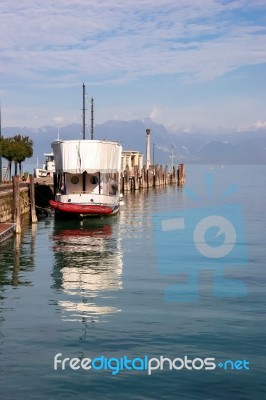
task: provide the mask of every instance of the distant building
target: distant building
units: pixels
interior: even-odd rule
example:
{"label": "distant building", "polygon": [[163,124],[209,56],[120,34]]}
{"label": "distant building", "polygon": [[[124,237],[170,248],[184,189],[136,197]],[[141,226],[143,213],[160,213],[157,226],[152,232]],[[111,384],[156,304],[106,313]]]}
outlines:
{"label": "distant building", "polygon": [[128,166],[131,171],[136,165],[140,171],[143,167],[143,154],[138,151],[124,150],[126,151],[122,151],[121,162],[121,169],[123,172],[126,168]]}

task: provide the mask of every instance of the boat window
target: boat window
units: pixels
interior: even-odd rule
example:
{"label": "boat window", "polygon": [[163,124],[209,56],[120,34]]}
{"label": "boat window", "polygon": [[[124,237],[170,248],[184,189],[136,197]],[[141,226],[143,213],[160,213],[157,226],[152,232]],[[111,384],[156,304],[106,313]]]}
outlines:
{"label": "boat window", "polygon": [[74,184],[78,184],[79,182],[79,178],[77,176],[73,176],[72,178],[71,176],[71,183]]}
{"label": "boat window", "polygon": [[98,183],[98,177],[96,176],[92,176],[90,179],[90,183],[94,185]]}

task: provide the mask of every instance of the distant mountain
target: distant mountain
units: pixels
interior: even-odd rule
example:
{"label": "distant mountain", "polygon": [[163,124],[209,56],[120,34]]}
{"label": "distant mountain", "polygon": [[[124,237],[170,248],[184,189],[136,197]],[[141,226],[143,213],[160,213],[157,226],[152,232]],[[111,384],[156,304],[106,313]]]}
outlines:
{"label": "distant mountain", "polygon": [[[237,163],[266,164],[266,131],[261,130],[253,132],[233,132],[230,134],[213,135],[201,133],[194,134],[188,133],[173,132],[169,133],[163,125],[155,123],[149,117],[145,119],[126,121],[111,120],[95,126],[94,131],[94,138],[104,140],[112,140],[121,142],[124,150],[138,150],[143,152],[145,161],[146,131],[148,127],[151,131],[151,159],[153,156],[153,148],[154,152],[155,163],[170,164],[170,159],[171,151],[173,151],[174,159],[175,163],[185,162],[190,163]],[[34,152],[33,159],[39,158],[39,160],[43,160],[43,153],[51,152],[51,143],[57,139],[58,135],[58,129],[54,126],[45,126],[37,129],[25,128],[3,128],[2,131],[3,136],[12,136],[19,133],[30,136],[34,142]],[[74,124],[60,128],[60,139],[68,140],[73,139],[82,139],[81,124]],[[90,133],[86,131],[86,138],[90,138]]]}

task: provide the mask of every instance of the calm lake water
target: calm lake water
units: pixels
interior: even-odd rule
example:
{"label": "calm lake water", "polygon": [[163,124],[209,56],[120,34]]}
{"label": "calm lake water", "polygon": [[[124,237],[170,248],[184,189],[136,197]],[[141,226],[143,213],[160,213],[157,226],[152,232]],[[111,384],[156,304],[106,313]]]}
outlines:
{"label": "calm lake water", "polygon": [[[187,181],[184,189],[173,186],[125,196],[125,205],[117,218],[79,222],[55,222],[52,215],[32,228],[26,224],[21,238],[10,239],[0,245],[0,371],[0,400],[89,399],[197,399],[211,400],[222,399],[257,400],[266,398],[265,361],[266,346],[265,295],[266,272],[265,259],[266,212],[265,207],[266,166],[187,166]],[[184,235],[179,237],[176,249],[170,232],[157,232],[161,215],[171,218],[173,211],[185,212],[186,218],[200,215],[202,208],[214,207],[216,214],[231,202],[243,211],[241,230],[245,233],[238,246],[241,255],[248,258],[247,263],[239,264],[238,256],[231,258],[232,265],[217,265],[205,265],[201,254],[197,260],[194,256],[195,244],[185,222]],[[120,358],[126,356],[131,360],[137,358],[134,369],[124,369],[115,374],[113,370],[80,369],[75,371],[68,366],[54,370],[54,356],[62,352],[62,358]],[[175,362],[176,369],[169,370],[169,362],[165,361],[163,370],[157,369],[149,375],[147,370],[140,370],[144,356],[149,358],[192,359],[215,358],[216,368],[211,370],[200,369],[202,361],[196,360],[193,369],[179,369],[182,359]],[[213,276],[223,275],[233,283],[225,295],[219,296],[215,293]],[[181,253],[184,268],[169,273],[166,267],[175,256],[177,260]],[[234,370],[217,366],[227,360],[242,360]],[[183,295],[168,297],[170,288],[177,292],[183,286]],[[246,294],[239,294],[236,281],[246,285]],[[192,302],[186,294],[197,291],[198,298]],[[238,191],[227,190],[233,184],[238,184]],[[192,284],[188,277],[200,278]],[[102,359],[93,364],[100,368]],[[247,368],[240,368],[245,359]],[[193,268],[200,264],[200,271]]]}

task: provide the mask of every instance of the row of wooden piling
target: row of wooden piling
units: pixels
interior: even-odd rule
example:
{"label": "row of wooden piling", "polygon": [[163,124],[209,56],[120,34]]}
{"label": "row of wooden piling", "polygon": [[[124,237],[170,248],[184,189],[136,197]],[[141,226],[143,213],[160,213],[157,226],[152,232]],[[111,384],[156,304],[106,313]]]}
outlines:
{"label": "row of wooden piling", "polygon": [[136,165],[131,171],[128,166],[125,171],[121,173],[120,180],[120,184],[121,192],[132,191],[150,188],[158,186],[165,186],[169,184],[173,184],[182,185],[185,181],[185,169],[184,164],[179,164],[177,168],[173,166],[173,170],[169,173],[168,166],[163,167],[162,165],[158,165],[152,166],[148,169],[144,166],[140,171]]}

